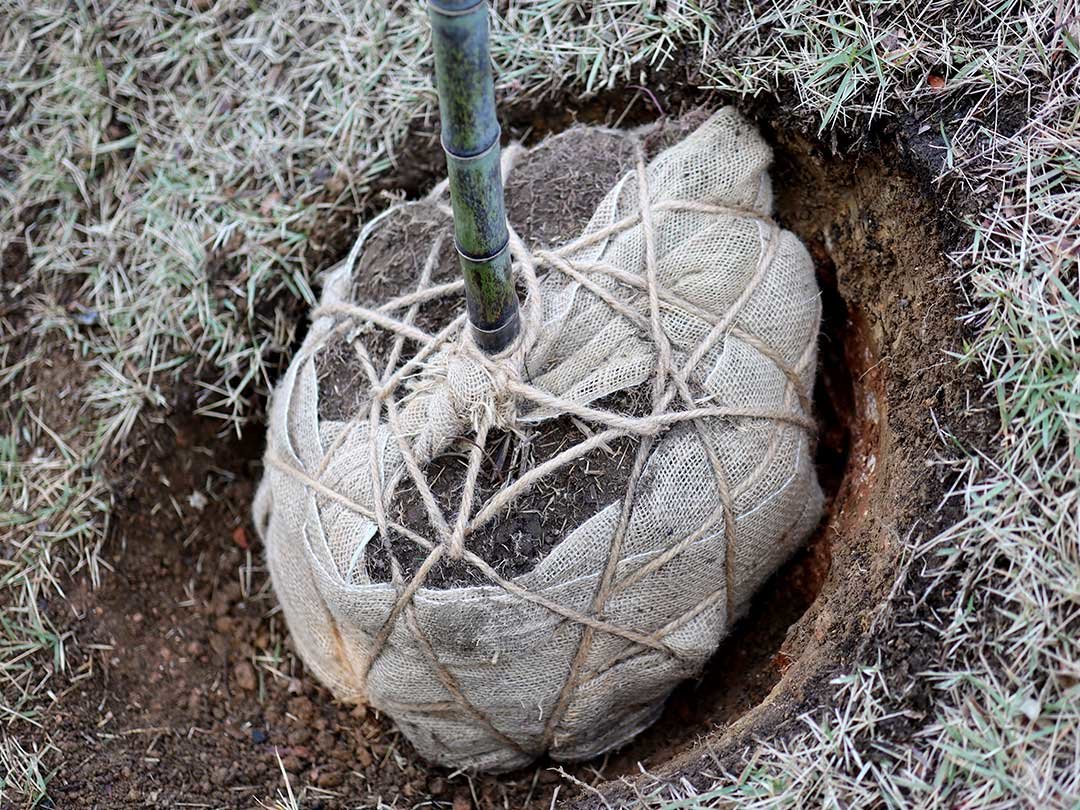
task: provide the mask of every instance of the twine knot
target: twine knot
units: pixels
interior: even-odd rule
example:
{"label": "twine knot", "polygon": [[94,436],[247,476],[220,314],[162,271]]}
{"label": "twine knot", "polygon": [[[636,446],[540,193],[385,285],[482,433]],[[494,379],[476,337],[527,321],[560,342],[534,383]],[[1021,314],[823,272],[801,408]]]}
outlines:
{"label": "twine knot", "polygon": [[476,432],[482,423],[503,430],[511,430],[516,423],[518,415],[517,398],[512,389],[512,381],[520,380],[520,373],[515,364],[507,358],[488,358],[472,345],[459,343],[447,351],[445,364],[446,386],[446,396],[453,412]]}

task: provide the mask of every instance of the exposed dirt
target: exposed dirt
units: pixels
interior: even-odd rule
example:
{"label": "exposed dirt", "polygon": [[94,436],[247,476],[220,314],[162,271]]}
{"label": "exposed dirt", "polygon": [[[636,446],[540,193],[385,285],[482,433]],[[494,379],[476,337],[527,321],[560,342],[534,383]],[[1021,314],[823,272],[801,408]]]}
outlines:
{"label": "exposed dirt", "polygon": [[[503,577],[512,578],[532,570],[572,529],[617,500],[625,490],[638,442],[627,437],[611,441],[607,449],[599,448],[552,473],[514,501],[514,509],[505,511],[469,537],[468,548],[489,563]],[[489,436],[486,459],[477,478],[475,502],[481,505],[518,476],[588,438],[573,419],[564,417],[546,422],[522,436],[500,431]],[[424,470],[443,515],[454,515],[462,500],[469,448],[466,444],[436,458]],[[375,581],[391,581],[390,556],[397,558],[403,577],[408,580],[420,567],[428,552],[392,530],[388,538],[381,537],[366,558],[369,573]],[[389,512],[399,523],[431,539],[436,536],[416,486],[410,479],[401,485],[390,502]],[[430,588],[446,588],[490,584],[487,578],[467,562],[445,559],[431,569],[423,583]],[[633,404],[647,402],[647,392],[631,392],[630,396],[613,396],[597,402],[597,407],[632,415],[642,415]]]}
{"label": "exposed dirt", "polygon": [[[596,799],[550,769],[550,763],[506,777],[471,777],[424,765],[385,717],[335,704],[294,659],[248,518],[262,440],[258,429],[240,439],[216,436],[217,424],[179,409],[144,434],[113,473],[118,508],[106,557],[113,569],[96,592],[77,584],[68,591],[75,614],[58,601],[40,606],[58,626],[77,630],[67,652],[74,679],[53,684],[57,698],[40,719],[64,752],[66,764],[49,785],[54,807],[194,806],[250,808],[284,790],[278,755],[295,792],[306,791],[304,808],[372,806],[549,807],[556,798]],[[947,510],[935,511],[945,486],[928,462],[941,450],[934,422],[963,438],[986,436],[991,418],[969,408],[979,387],[943,355],[961,341],[955,285],[943,259],[938,213],[919,181],[903,173],[899,155],[842,160],[792,134],[772,133],[779,150],[774,174],[780,218],[810,245],[827,299],[817,400],[820,421],[819,469],[830,498],[829,514],[812,542],[763,587],[748,616],[727,639],[699,681],[677,690],[660,721],[620,753],[567,770],[589,784],[636,775],[639,762],[660,775],[694,775],[706,767],[702,742],[719,758],[734,763],[751,738],[784,734],[798,712],[827,698],[829,675],[854,661],[897,575],[899,544],[906,532],[932,533],[952,518]],[[936,654],[931,639],[913,631],[888,639],[898,666],[921,668]],[[636,783],[603,787],[613,803],[631,801]],[[912,708],[924,709],[928,696],[912,694]]]}

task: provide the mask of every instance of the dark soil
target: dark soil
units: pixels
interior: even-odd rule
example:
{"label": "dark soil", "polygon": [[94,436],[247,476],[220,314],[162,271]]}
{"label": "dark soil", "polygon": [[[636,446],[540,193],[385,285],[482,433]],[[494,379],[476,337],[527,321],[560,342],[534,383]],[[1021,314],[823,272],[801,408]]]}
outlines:
{"label": "dark soil", "polygon": [[[157,414],[110,470],[116,500],[101,587],[91,591],[83,574],[64,584],[70,601],[42,598],[38,608],[66,637],[67,674],[52,674],[53,699],[36,718],[62,751],[63,765],[50,782],[48,807],[253,807],[284,792],[282,766],[305,808],[442,806],[446,808],[547,807],[567,797],[598,804],[596,796],[551,770],[551,762],[512,775],[473,777],[425,765],[388,721],[369,710],[340,705],[304,671],[290,648],[248,516],[262,443],[259,429],[240,439],[217,435],[218,422],[194,416],[177,388],[175,412]],[[884,146],[881,155],[842,159],[783,128],[770,136],[779,147],[775,181],[780,219],[806,241],[816,260],[827,303],[817,398],[820,476],[830,495],[828,515],[810,544],[769,581],[698,680],[677,690],[659,722],[621,752],[567,769],[572,778],[598,785],[611,804],[627,804],[648,784],[637,763],[664,779],[706,780],[715,760],[737,769],[754,739],[790,734],[798,714],[829,700],[829,677],[860,659],[868,643],[881,651],[885,677],[897,683],[932,665],[938,654],[933,636],[920,628],[928,606],[882,605],[897,577],[901,543],[908,534],[932,534],[956,517],[950,508],[937,509],[947,484],[927,462],[941,452],[933,420],[964,441],[979,441],[994,429],[990,416],[971,408],[980,386],[943,354],[962,343],[961,305],[943,253],[940,215],[920,178],[904,172],[905,154]],[[334,378],[343,417],[354,412],[363,394],[346,377]],[[66,384],[56,370],[68,367],[59,346],[57,360],[30,382],[45,392]],[[929,688],[918,687],[904,698],[913,718],[929,706]],[[54,430],[78,419],[77,402],[49,416]],[[885,608],[902,617],[904,630],[879,622]],[[901,744],[914,721],[898,717],[895,735]]]}
{"label": "dark soil", "polygon": [[[516,577],[531,570],[574,528],[620,498],[625,491],[638,442],[628,437],[611,441],[608,450],[598,448],[544,478],[513,502],[513,508],[496,516],[491,522],[468,538],[467,547],[491,565],[504,578]],[[546,422],[523,437],[501,431],[490,435],[476,488],[476,505],[484,502],[528,470],[588,438],[571,418],[564,417]],[[456,451],[439,455],[424,471],[444,515],[455,515],[462,496],[469,447],[467,443]],[[393,532],[376,545],[366,559],[368,572],[375,581],[391,580],[390,556],[396,558],[406,580],[418,570],[428,553],[410,540]],[[415,484],[409,479],[400,486],[390,503],[390,515],[398,522],[430,538],[436,537]],[[426,587],[445,588],[491,584],[483,574],[467,562],[444,558],[430,570],[425,580]],[[632,392],[631,397],[617,395],[598,402],[596,406],[626,413],[619,400],[632,399],[647,404],[647,392]],[[629,411],[640,415],[642,407]]]}

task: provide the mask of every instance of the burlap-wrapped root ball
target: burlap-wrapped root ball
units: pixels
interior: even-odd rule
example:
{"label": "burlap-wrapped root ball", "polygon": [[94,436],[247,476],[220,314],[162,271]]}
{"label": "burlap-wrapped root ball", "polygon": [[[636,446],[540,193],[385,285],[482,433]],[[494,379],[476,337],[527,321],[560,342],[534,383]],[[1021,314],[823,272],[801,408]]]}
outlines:
{"label": "burlap-wrapped root ball", "polygon": [[[272,398],[265,476],[254,507],[274,584],[296,646],[308,667],[342,699],[367,702],[390,715],[424,757],[446,765],[505,771],[547,752],[556,759],[585,759],[623,743],[655,720],[673,687],[700,670],[764,580],[804,541],[819,519],[822,499],[813,464],[810,402],[820,308],[811,259],[796,237],[771,220],[770,149],[732,109],[724,109],[669,148],[673,126],[634,133],[582,129],[503,155],[516,274],[523,297],[521,338],[506,355],[488,359],[470,342],[454,257],[445,186],[422,201],[400,205],[366,227],[348,260],[328,276],[310,331]],[[594,212],[582,232],[582,200]]]}

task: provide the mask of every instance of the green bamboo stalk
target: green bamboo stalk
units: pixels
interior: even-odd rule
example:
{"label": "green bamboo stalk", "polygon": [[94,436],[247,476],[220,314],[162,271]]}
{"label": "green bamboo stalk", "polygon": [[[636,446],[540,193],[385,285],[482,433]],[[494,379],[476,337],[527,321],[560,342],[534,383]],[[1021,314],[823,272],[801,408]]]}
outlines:
{"label": "green bamboo stalk", "polygon": [[485,351],[494,354],[506,348],[517,336],[520,326],[517,297],[512,275],[500,163],[500,128],[496,117],[488,38],[488,12],[486,0],[427,0],[432,28],[437,87],[441,117],[442,145],[446,155],[457,250],[464,279],[468,314],[476,343]]}

